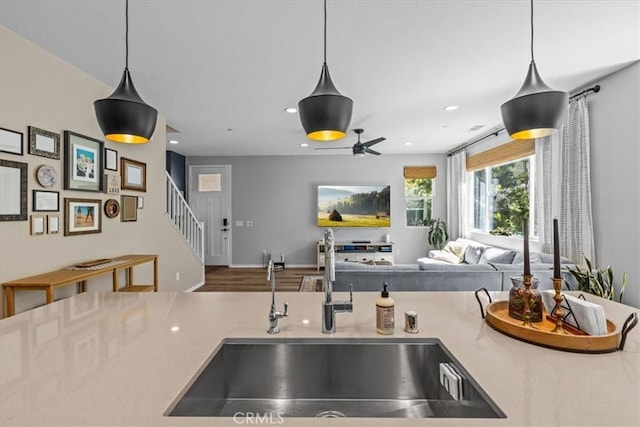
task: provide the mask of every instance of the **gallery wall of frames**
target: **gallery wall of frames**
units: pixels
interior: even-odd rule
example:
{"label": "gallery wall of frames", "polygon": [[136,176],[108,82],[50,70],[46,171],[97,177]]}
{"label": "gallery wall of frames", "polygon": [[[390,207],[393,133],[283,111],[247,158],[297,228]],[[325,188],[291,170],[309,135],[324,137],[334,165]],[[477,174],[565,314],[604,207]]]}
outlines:
{"label": "gallery wall of frames", "polygon": [[[120,156],[115,146],[107,146],[104,141],[69,130],[54,131],[28,125],[26,129],[12,129],[0,127],[0,185],[0,221],[25,221],[25,233],[35,236],[58,234],[70,236],[102,232],[103,221],[138,222],[138,210],[144,208],[144,194],[147,188],[146,163],[139,160]],[[32,159],[27,162],[24,156],[35,156],[42,160],[34,168]],[[78,192],[84,192],[87,196],[78,197]],[[103,194],[109,196],[105,201]]]}

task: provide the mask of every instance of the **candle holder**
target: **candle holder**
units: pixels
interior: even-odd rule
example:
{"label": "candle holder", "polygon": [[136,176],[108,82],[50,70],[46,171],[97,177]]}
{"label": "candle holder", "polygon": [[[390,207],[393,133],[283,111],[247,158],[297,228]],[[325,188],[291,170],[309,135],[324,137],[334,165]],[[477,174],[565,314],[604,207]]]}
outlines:
{"label": "candle holder", "polygon": [[555,318],[555,328],[550,332],[561,334],[568,334],[567,333],[563,326],[563,312],[561,304],[563,298],[561,290],[563,283],[563,279],[554,277],[552,279],[555,292],[554,298],[555,302],[555,306],[552,313]]}

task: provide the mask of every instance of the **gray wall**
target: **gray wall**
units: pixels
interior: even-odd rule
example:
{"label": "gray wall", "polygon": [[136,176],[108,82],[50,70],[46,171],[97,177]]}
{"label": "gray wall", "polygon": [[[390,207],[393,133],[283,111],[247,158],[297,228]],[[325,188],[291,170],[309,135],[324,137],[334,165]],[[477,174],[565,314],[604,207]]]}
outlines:
{"label": "gray wall", "polygon": [[[387,155],[356,158],[350,154],[338,155],[225,157],[187,157],[187,165],[232,165],[232,266],[249,266],[262,265],[262,249],[274,254],[284,253],[287,265],[316,265],[315,243],[321,239],[323,229],[316,226],[317,186],[332,184],[391,184],[391,228],[334,228],[336,241],[364,240],[383,241],[388,232],[393,242],[397,244],[396,263],[415,263],[416,259],[427,254],[426,232],[424,228],[405,227],[403,166],[436,165],[438,175],[435,181],[434,216],[446,218],[446,159],[444,155]],[[235,221],[253,221],[253,227],[235,227]]]}
{"label": "gray wall", "polygon": [[640,308],[640,118],[640,62],[596,82],[603,88],[599,93],[590,95],[588,101],[590,111],[592,200],[597,266],[601,268],[611,265],[620,280],[623,272],[627,273],[629,282],[625,291],[624,302]]}

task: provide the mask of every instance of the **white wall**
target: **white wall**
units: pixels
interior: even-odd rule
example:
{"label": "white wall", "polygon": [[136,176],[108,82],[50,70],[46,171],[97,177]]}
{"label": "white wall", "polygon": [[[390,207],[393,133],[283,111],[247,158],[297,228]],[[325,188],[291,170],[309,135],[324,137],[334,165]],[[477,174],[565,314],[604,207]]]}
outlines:
{"label": "white wall", "polygon": [[[135,253],[159,253],[160,290],[185,290],[203,281],[203,269],[165,217],[165,118],[160,116],[152,142],[138,147],[107,142],[105,146],[118,151],[118,155],[147,163],[147,191],[143,193],[128,191],[122,194],[141,195],[145,198],[144,209],[138,211],[138,222],[121,223],[118,217],[110,220],[103,215],[102,233],[64,237],[62,232],[56,235],[29,236],[29,221],[0,222],[0,283],[57,269],[83,261]],[[27,126],[34,126],[57,133],[69,130],[97,139],[103,139],[95,118],[93,101],[109,95],[113,89],[1,26],[0,29],[0,127],[25,133],[24,156],[1,153],[2,159],[28,163],[28,215],[32,214],[32,190],[40,188],[34,176],[37,167],[44,164],[51,165],[58,171],[59,181],[52,190],[60,192],[60,219],[64,219],[64,197],[106,200],[113,197],[100,193],[63,190],[63,143],[61,139],[61,161],[28,154]],[[17,291],[16,308],[17,312],[45,303],[44,292]],[[89,290],[111,290],[110,277],[89,280]],[[145,281],[150,279],[152,272],[151,264],[135,269],[136,278]],[[55,299],[75,293],[75,285],[56,291]],[[175,280],[178,270],[182,276],[180,281]],[[113,81],[120,80],[117,74]],[[4,312],[4,301],[0,313]]]}
{"label": "white wall", "polygon": [[640,62],[635,64],[595,82],[601,85],[601,91],[588,97],[591,139],[591,166],[592,202],[597,266],[601,268],[611,265],[620,282],[623,272],[627,272],[628,282],[623,302],[640,308]]}
{"label": "white wall", "polygon": [[288,265],[316,265],[315,243],[322,238],[323,229],[316,226],[317,186],[331,184],[389,184],[391,188],[391,228],[334,228],[335,238],[339,241],[362,240],[383,241],[388,232],[396,246],[396,263],[415,263],[416,259],[428,253],[425,228],[409,228],[405,226],[403,166],[434,165],[438,168],[434,192],[434,216],[446,219],[446,159],[444,155],[386,155],[355,158],[350,154],[340,155],[227,157],[189,157],[186,165],[232,165],[232,226],[237,221],[253,221],[253,227],[232,227],[232,265],[237,266],[262,265],[262,249],[274,254],[284,253]]}

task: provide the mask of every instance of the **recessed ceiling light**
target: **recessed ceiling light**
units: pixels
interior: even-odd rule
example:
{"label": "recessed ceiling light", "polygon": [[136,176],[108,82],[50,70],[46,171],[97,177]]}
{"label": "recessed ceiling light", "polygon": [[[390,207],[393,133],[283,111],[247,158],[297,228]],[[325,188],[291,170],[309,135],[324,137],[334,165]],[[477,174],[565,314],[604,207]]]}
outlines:
{"label": "recessed ceiling light", "polygon": [[300,146],[303,147],[308,147],[309,144],[307,143],[301,143]]}
{"label": "recessed ceiling light", "polygon": [[292,107],[286,107],[284,111],[291,114],[297,113],[298,110],[296,108]]}
{"label": "recessed ceiling light", "polygon": [[172,144],[177,144],[180,142],[176,140],[170,140],[169,143]]}
{"label": "recessed ceiling light", "polygon": [[458,109],[460,107],[456,105],[450,105],[443,108],[447,111],[454,111]]}
{"label": "recessed ceiling light", "polygon": [[403,144],[408,146],[414,144],[412,142],[408,141]]}

